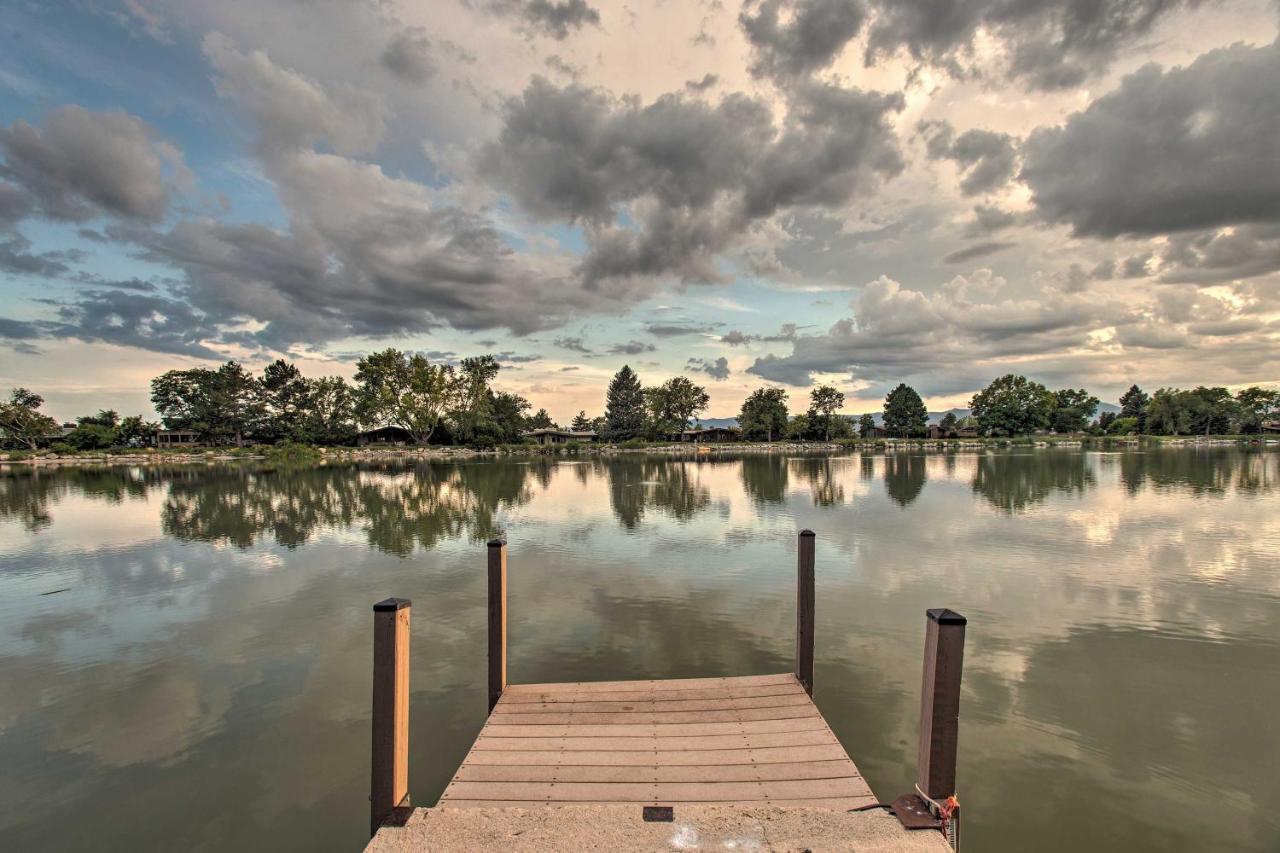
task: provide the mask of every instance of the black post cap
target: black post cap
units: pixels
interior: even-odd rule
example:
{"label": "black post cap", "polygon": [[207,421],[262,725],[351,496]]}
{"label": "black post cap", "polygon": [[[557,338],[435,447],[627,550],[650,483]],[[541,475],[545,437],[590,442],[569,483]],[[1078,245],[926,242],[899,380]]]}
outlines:
{"label": "black post cap", "polygon": [[493,538],[487,542],[487,547],[499,547],[507,545],[505,538]]}
{"label": "black post cap", "polygon": [[926,610],[927,617],[941,625],[966,625],[967,621],[966,617],[948,608],[934,608]]}
{"label": "black post cap", "polygon": [[392,597],[376,603],[373,608],[375,612],[392,612],[411,607],[411,600],[403,598],[398,598]]}
{"label": "black post cap", "polygon": [[816,535],[813,530],[808,529],[804,529],[799,532],[799,536],[813,537]]}

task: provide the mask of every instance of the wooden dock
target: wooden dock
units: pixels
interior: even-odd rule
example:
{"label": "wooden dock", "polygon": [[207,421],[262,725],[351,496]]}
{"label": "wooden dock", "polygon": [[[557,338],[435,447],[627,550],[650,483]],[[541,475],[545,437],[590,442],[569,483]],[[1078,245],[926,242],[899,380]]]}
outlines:
{"label": "wooden dock", "polygon": [[[526,849],[554,849],[556,836],[592,846],[591,826],[628,835],[641,822],[695,815],[729,833],[739,816],[781,821],[795,809],[829,811],[831,818],[798,825],[825,826],[841,840],[871,831],[883,849],[950,850],[940,831],[908,832],[906,827],[940,829],[955,839],[957,814],[944,802],[955,793],[955,749],[964,618],[947,610],[930,610],[927,618],[918,787],[944,814],[913,792],[893,804],[898,817],[886,823],[886,813],[812,699],[814,630],[814,535],[804,530],[798,540],[796,662],[795,672],[735,677],[510,685],[506,683],[506,544],[497,540],[489,545],[489,718],[434,810],[409,808],[407,755],[409,602],[394,598],[376,605],[371,850],[462,849],[532,840],[531,825],[541,829],[543,841]],[[495,818],[478,823],[454,810],[479,810]]]}

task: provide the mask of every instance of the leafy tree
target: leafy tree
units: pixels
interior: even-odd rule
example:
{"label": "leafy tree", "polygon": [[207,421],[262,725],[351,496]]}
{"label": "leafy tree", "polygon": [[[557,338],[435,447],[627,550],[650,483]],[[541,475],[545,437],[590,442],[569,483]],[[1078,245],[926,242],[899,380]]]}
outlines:
{"label": "leafy tree", "polygon": [[36,450],[40,441],[58,428],[58,424],[53,418],[43,414],[38,411],[44,402],[43,398],[25,388],[18,387],[12,390],[8,401],[0,404],[0,436],[6,444],[14,444],[26,447],[30,450]]}
{"label": "leafy tree", "polygon": [[357,434],[355,389],[342,377],[321,377],[305,382],[305,399],[299,419],[299,428],[294,432],[295,440],[323,444],[349,444]]}
{"label": "leafy tree", "polygon": [[924,434],[928,425],[928,413],[923,401],[914,389],[901,383],[887,395],[884,405],[884,426],[887,433],[904,437]]}
{"label": "leafy tree", "polygon": [[296,366],[282,359],[277,359],[265,368],[259,381],[260,399],[262,410],[262,421],[254,430],[256,438],[263,441],[277,441],[288,437],[296,441],[305,440],[300,434],[303,429],[301,420],[310,404],[308,384]]}
{"label": "leafy tree", "polygon": [[1190,433],[1192,429],[1191,422],[1191,411],[1184,396],[1185,392],[1170,388],[1162,388],[1156,391],[1144,408],[1146,431],[1156,435],[1178,435]]}
{"label": "leafy tree", "polygon": [[152,403],[169,429],[189,429],[198,432],[204,440],[216,443],[234,442],[241,446],[246,435],[262,422],[264,412],[258,383],[239,363],[230,360],[217,370],[198,368],[182,371],[170,371],[152,380]]}
{"label": "leafy tree", "polygon": [[940,420],[939,425],[948,435],[957,428],[958,423],[958,419],[954,412],[947,411]]}
{"label": "leafy tree", "polygon": [[1128,435],[1137,433],[1139,428],[1139,422],[1137,417],[1116,417],[1108,423],[1105,429],[1108,435]]}
{"label": "leafy tree", "polygon": [[1097,422],[1098,428],[1105,434],[1110,427],[1118,418],[1117,414],[1109,411],[1100,413]]}
{"label": "leafy tree", "polygon": [[1261,432],[1261,424],[1280,414],[1280,391],[1265,389],[1255,386],[1239,390],[1236,395],[1240,432],[1252,434]]}
{"label": "leafy tree", "polygon": [[997,379],[971,399],[970,408],[980,430],[986,435],[1005,436],[1025,435],[1048,427],[1054,400],[1053,395],[1042,385],[1020,375],[1008,374]]}
{"label": "leafy tree", "polygon": [[786,390],[779,388],[760,388],[750,394],[743,403],[738,418],[739,426],[745,439],[758,439],[762,437],[771,442],[776,435],[783,435],[788,425],[787,398]]}
{"label": "leafy tree", "polygon": [[410,355],[393,348],[365,356],[357,362],[357,415],[362,422],[370,426],[393,425],[406,430],[417,444],[428,441],[455,400],[456,382],[455,372],[451,366],[433,364],[422,354]]}
{"label": "leafy tree", "polygon": [[827,442],[832,438],[834,415],[844,404],[844,395],[833,386],[823,385],[815,388],[810,395],[810,406],[808,412],[808,419],[822,427]]}
{"label": "leafy tree", "polygon": [[556,429],[558,426],[551,417],[545,408],[540,408],[535,414],[527,419],[526,428],[530,430],[539,429]]}
{"label": "leafy tree", "polygon": [[115,446],[118,442],[118,428],[120,421],[118,413],[113,410],[102,410],[95,415],[77,418],[77,426],[63,439],[66,443],[79,450],[99,450]]}
{"label": "leafy tree", "polygon": [[522,396],[512,393],[500,392],[492,395],[490,404],[492,427],[495,443],[514,443],[519,441],[522,433],[526,427],[526,413],[530,407],[529,401]]}
{"label": "leafy tree", "polygon": [[493,411],[492,407],[494,396],[490,386],[501,367],[492,355],[465,358],[461,362],[454,380],[453,398],[448,416],[452,433],[456,440],[471,443],[492,443],[494,437]]}
{"label": "leafy tree", "polygon": [[587,416],[583,409],[573,418],[570,426],[573,431],[583,432],[592,430],[593,425],[593,420]]}
{"label": "leafy tree", "polygon": [[865,413],[860,416],[858,423],[858,433],[860,438],[865,439],[870,438],[874,431],[876,425],[873,415]]}
{"label": "leafy tree", "polygon": [[811,432],[813,428],[813,424],[810,418],[806,413],[792,417],[787,427],[786,434],[786,438],[794,440],[803,440],[811,437]]}
{"label": "leafy tree", "polygon": [[709,395],[703,387],[697,385],[686,377],[677,376],[658,386],[644,390],[643,394],[649,416],[648,432],[656,438],[687,429],[692,419],[706,408],[709,402]]}
{"label": "leafy tree", "polygon": [[604,435],[611,441],[624,441],[639,436],[644,429],[646,410],[643,390],[639,378],[628,365],[624,365],[611,380],[607,391]]}
{"label": "leafy tree", "polygon": [[1099,400],[1083,389],[1072,389],[1068,388],[1053,392],[1052,410],[1050,416],[1050,428],[1059,433],[1071,433],[1083,431],[1099,405]]}
{"label": "leafy tree", "polygon": [[1150,397],[1138,386],[1134,384],[1121,396],[1119,401],[1121,406],[1120,418],[1135,418],[1139,428],[1138,432],[1143,433],[1147,431],[1146,418],[1146,410]]}

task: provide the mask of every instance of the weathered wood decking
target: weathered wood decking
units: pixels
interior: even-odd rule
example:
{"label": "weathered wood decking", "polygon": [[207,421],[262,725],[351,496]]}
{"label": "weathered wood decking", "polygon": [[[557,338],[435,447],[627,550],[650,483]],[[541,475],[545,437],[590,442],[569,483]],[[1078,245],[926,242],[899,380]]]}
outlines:
{"label": "weathered wood decking", "polygon": [[714,804],[804,806],[848,809],[876,802],[873,794],[794,673],[777,675],[671,680],[508,685],[459,770],[440,798],[439,806],[495,808],[577,804]]}

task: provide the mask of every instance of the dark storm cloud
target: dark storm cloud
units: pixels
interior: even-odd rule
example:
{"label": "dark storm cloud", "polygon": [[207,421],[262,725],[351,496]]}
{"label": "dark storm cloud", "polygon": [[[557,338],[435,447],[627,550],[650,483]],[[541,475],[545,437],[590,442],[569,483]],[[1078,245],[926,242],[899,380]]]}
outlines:
{"label": "dark storm cloud", "polygon": [[828,66],[858,33],[867,14],[859,0],[747,0],[739,17],[739,23],[753,49],[753,58],[750,68],[752,75],[784,78],[807,74]]}
{"label": "dark storm cloud", "polygon": [[414,27],[406,29],[396,35],[387,46],[379,58],[383,67],[404,81],[412,83],[423,83],[432,77],[437,68],[431,53],[431,42],[423,29]]}
{"label": "dark storm cloud", "polygon": [[491,0],[483,6],[493,13],[516,19],[527,32],[545,35],[561,41],[587,25],[599,26],[601,19],[598,11],[584,0]]}
{"label": "dark storm cloud", "polygon": [[964,195],[971,196],[999,189],[1013,176],[1016,168],[1016,145],[1013,136],[982,129],[972,129],[956,137],[948,121],[926,121],[918,124],[918,131],[926,137],[926,154],[933,160],[948,159],[954,161],[962,172],[960,188]]}
{"label": "dark storm cloud", "polygon": [[[886,116],[902,108],[903,98],[815,83],[800,84],[790,89],[786,121],[776,126],[767,103],[734,93],[713,104],[670,93],[647,105],[575,85],[560,87],[536,77],[519,97],[506,103],[499,140],[482,151],[479,168],[536,217],[583,223],[589,248],[579,270],[589,284],[619,277],[676,274],[689,281],[719,281],[716,258],[757,221],[791,208],[835,208],[903,171],[903,160]],[[635,225],[617,224],[625,212]]]}
{"label": "dark storm cloud", "polygon": [[707,374],[714,380],[719,381],[726,380],[730,374],[727,359],[723,357],[719,357],[713,360],[700,358],[691,358],[687,360],[686,369]]}
{"label": "dark storm cloud", "polygon": [[60,322],[50,329],[53,335],[72,337],[87,341],[115,344],[162,352],[212,359],[220,358],[220,354],[203,343],[215,334],[204,318],[186,303],[161,297],[113,291],[92,292],[74,303],[59,307]]}
{"label": "dark storm cloud", "polygon": [[1161,252],[1159,281],[1175,283],[1215,284],[1263,275],[1280,270],[1280,225],[1252,225],[1223,230],[1171,237]]}
{"label": "dark storm cloud", "polygon": [[[179,153],[138,118],[121,112],[95,112],[71,104],[48,113],[38,127],[19,120],[0,130],[1,176],[30,195],[28,204],[54,220],[85,221],[105,214],[152,222],[164,217],[169,203],[174,179],[185,180],[187,174]],[[13,209],[11,189],[3,206]]]}
{"label": "dark storm cloud", "polygon": [[668,338],[692,335],[706,334],[725,324],[717,322],[711,323],[676,322],[672,323],[650,323],[645,325],[645,330],[648,334],[661,338]]}
{"label": "dark storm cloud", "polygon": [[72,271],[59,252],[32,252],[30,240],[13,231],[6,233],[0,231],[0,273],[48,278],[56,278],[69,275]]}
{"label": "dark storm cloud", "polygon": [[1168,0],[973,0],[966,2],[939,2],[935,0],[877,0],[868,33],[866,59],[869,64],[903,50],[914,59],[962,75],[969,73],[979,37],[991,37],[1002,43],[1008,56],[1007,75],[1040,89],[1057,89],[1077,85],[1091,75],[1105,70],[1119,51],[1149,33],[1163,17],[1190,3]]}
{"label": "dark storm cloud", "polygon": [[611,347],[609,351],[611,354],[634,355],[643,353],[656,351],[655,345],[651,343],[647,343],[633,340],[629,342],[616,344]]}
{"label": "dark storm cloud", "polygon": [[19,321],[0,317],[0,338],[8,340],[30,340],[44,336],[42,330],[36,323],[25,321]]}
{"label": "dark storm cloud", "polygon": [[1190,65],[1166,71],[1151,64],[1124,78],[1119,87],[1069,118],[1063,126],[1038,130],[1025,141],[1022,179],[1029,185],[1039,215],[1049,221],[1070,225],[1075,235],[1109,238],[1127,234],[1149,235],[1280,220],[1280,45],[1257,48],[1239,45],[1206,53]]}
{"label": "dark storm cloud", "polygon": [[990,241],[972,245],[952,252],[943,257],[943,262],[950,264],[958,263],[990,255],[1014,247],[1016,243],[1008,242]]}

